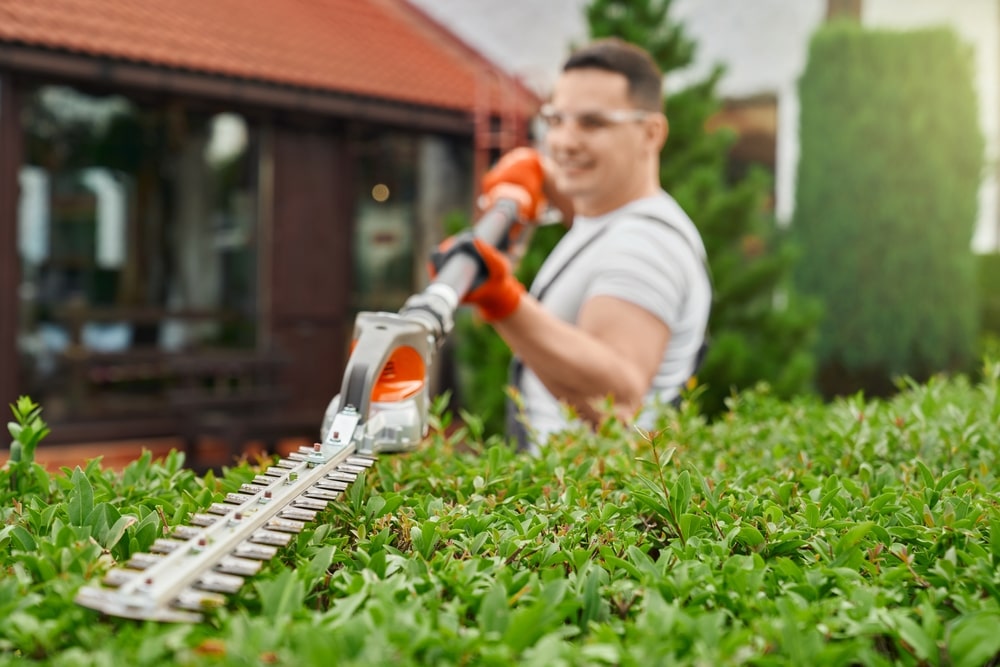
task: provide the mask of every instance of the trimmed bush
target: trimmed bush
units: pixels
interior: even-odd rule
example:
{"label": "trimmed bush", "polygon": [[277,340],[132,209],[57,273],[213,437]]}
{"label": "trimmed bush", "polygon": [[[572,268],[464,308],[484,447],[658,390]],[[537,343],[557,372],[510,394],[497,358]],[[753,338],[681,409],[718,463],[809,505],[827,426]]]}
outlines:
{"label": "trimmed bush", "polygon": [[832,24],[819,30],[811,42],[808,64],[801,80],[801,154],[794,225],[802,256],[795,273],[796,284],[804,293],[818,297],[825,306],[817,347],[822,388],[826,394],[849,393],[861,388],[877,394],[892,390],[891,377],[903,374],[922,379],[937,371],[967,371],[975,350],[977,313],[975,266],[970,244],[975,221],[983,155],[969,51],[950,30],[936,29],[899,33],[864,30],[852,24]]}
{"label": "trimmed bush", "polygon": [[910,385],[891,400],[781,401],[761,390],[739,395],[726,417],[709,424],[692,411],[664,412],[657,433],[641,434],[608,422],[598,431],[560,436],[536,459],[465,430],[452,431],[439,411],[425,448],[411,454],[381,456],[374,468],[203,624],[171,626],[107,618],[71,602],[78,589],[188,517],[253,477],[254,468],[242,464],[219,479],[194,477],[176,453],[154,463],[147,454],[117,475],[98,463],[49,475],[24,458],[0,471],[0,619],[0,664],[115,665],[490,665],[899,664],[984,665],[1000,656],[1000,366],[992,362],[977,385],[961,377]]}
{"label": "trimmed bush", "polygon": [[980,320],[982,333],[1000,336],[1000,253],[978,255],[977,264],[978,287],[980,299]]}

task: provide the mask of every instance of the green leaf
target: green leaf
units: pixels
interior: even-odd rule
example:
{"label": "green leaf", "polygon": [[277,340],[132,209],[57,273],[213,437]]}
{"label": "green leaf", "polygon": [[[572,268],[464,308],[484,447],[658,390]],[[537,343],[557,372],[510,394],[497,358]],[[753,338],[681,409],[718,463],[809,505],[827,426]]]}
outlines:
{"label": "green leaf", "polygon": [[674,517],[678,518],[687,511],[693,492],[690,476],[686,469],[680,473],[672,486],[670,497],[670,502],[672,511]]}
{"label": "green leaf", "polygon": [[273,580],[256,582],[256,588],[260,597],[261,605],[261,614],[275,624],[286,622],[297,612],[302,609],[308,594],[304,582],[296,575],[295,571],[286,569],[280,572]]}
{"label": "green leaf", "polygon": [[496,581],[482,598],[478,616],[478,624],[483,633],[496,633],[501,636],[506,630],[509,619],[509,609],[506,589],[501,582]]}
{"label": "green leaf", "polygon": [[875,524],[872,522],[864,522],[849,529],[839,538],[834,547],[834,555],[840,555],[857,546],[872,530]]}
{"label": "green leaf", "polygon": [[989,526],[989,544],[995,565],[1000,567],[1000,517],[994,517],[990,519]]}
{"label": "green leaf", "polygon": [[739,530],[737,537],[738,541],[749,547],[754,548],[764,544],[765,540],[764,536],[756,527],[749,525],[744,525]]}
{"label": "green leaf", "polygon": [[586,629],[591,621],[600,621],[605,610],[605,604],[601,594],[602,570],[598,567],[592,567],[585,578],[583,587],[580,593],[582,606],[580,618],[580,626]]}
{"label": "green leaf", "polygon": [[981,667],[1000,653],[1000,612],[991,610],[975,612],[960,617],[951,624],[951,630],[948,637],[947,649],[955,667]]}
{"label": "green leaf", "polygon": [[924,486],[930,489],[935,489],[936,486],[933,474],[926,464],[918,458],[915,462],[917,469],[923,480]]}
{"label": "green leaf", "polygon": [[119,542],[125,534],[127,528],[138,521],[137,516],[128,514],[120,516],[115,522],[113,526],[108,530],[101,543],[104,548],[110,550],[117,546]]}
{"label": "green leaf", "polygon": [[900,639],[912,648],[914,654],[921,660],[929,660],[933,658],[936,663],[938,655],[938,648],[933,638],[928,635],[924,628],[917,623],[911,618],[905,615],[906,612],[901,610],[900,613],[894,615],[893,620],[898,630]]}
{"label": "green leaf", "polygon": [[71,476],[72,487],[67,508],[70,525],[83,526],[85,521],[91,514],[94,508],[94,491],[90,481],[80,468],[76,467]]}
{"label": "green leaf", "polygon": [[34,552],[37,548],[37,543],[30,533],[22,526],[16,525],[12,527],[11,534],[21,550],[28,552]]}

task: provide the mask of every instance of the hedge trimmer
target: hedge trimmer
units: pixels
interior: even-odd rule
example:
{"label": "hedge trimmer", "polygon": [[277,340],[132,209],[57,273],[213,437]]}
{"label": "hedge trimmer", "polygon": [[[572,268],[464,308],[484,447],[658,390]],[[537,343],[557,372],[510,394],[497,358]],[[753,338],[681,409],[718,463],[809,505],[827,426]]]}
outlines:
{"label": "hedge trimmer", "polygon": [[[287,455],[203,513],[192,514],[189,525],[176,526],[169,537],[158,538],[148,553],[135,554],[127,562],[110,570],[100,584],[81,588],[75,599],[80,604],[114,616],[161,621],[198,622],[205,611],[225,604],[225,594],[237,593],[246,578],[253,575],[332,501],[337,500],[360,473],[374,464],[378,453],[408,451],[416,448],[428,431],[428,405],[427,370],[434,354],[452,329],[454,310],[480,277],[483,267],[474,253],[450,253],[427,288],[409,298],[398,313],[362,312],[356,318],[353,348],[343,378],[340,394],[334,398],[320,431],[322,441]],[[503,245],[518,217],[518,204],[502,198],[480,219],[469,235],[495,246]]]}

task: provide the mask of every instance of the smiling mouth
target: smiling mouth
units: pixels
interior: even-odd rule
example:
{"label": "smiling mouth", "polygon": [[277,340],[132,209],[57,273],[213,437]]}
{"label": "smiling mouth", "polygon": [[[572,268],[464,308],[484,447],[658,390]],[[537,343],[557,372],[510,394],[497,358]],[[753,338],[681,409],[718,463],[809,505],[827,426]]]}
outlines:
{"label": "smiling mouth", "polygon": [[591,169],[594,165],[590,162],[583,162],[573,161],[571,162],[563,162],[557,163],[560,170],[567,174],[573,174],[583,172]]}

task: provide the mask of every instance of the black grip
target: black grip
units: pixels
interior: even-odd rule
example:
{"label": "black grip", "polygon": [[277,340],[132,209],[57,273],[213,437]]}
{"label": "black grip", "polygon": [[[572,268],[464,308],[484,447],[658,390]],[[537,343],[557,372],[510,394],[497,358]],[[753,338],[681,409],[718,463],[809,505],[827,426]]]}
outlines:
{"label": "black grip", "polygon": [[[433,282],[450,286],[461,298],[471,290],[479,278],[483,268],[482,261],[477,254],[468,252],[447,253],[442,263],[437,267],[437,274]],[[480,217],[472,229],[473,238],[481,239],[496,247],[502,246],[508,237],[513,226],[519,222],[518,205],[513,199],[500,199]],[[461,242],[456,238],[456,243]]]}

